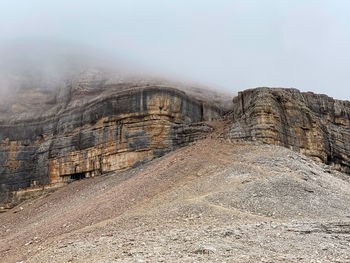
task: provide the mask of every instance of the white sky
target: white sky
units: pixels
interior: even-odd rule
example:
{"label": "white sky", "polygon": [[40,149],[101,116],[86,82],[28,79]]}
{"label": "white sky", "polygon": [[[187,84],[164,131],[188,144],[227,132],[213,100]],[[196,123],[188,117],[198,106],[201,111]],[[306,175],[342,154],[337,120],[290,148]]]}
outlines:
{"label": "white sky", "polygon": [[258,86],[289,87],[326,94],[341,99],[350,99],[350,1],[346,0],[189,0],[37,0],[0,0],[0,44],[15,41],[25,42],[29,39],[45,39],[61,41],[79,46],[102,50],[114,57],[124,59],[160,73],[195,81],[231,91],[237,91]]}

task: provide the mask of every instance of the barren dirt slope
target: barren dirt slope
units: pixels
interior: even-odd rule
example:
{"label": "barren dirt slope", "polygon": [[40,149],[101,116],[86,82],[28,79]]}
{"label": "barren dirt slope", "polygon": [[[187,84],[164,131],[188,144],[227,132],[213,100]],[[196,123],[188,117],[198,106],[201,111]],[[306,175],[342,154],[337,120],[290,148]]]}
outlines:
{"label": "barren dirt slope", "polygon": [[99,178],[77,181],[47,196],[28,201],[0,216],[0,262],[216,262],[350,262],[350,181],[348,176],[335,171],[304,156],[281,147],[255,144],[231,144],[221,139],[217,132],[207,138],[140,167],[118,174],[112,174]]}

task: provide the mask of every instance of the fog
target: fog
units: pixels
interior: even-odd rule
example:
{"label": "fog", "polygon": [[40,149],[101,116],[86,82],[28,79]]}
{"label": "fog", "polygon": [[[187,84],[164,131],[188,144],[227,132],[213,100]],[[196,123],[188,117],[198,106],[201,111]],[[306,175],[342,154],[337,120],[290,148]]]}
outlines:
{"label": "fog", "polygon": [[22,41],[16,40],[0,43],[0,92],[4,96],[15,93],[28,88],[37,88],[43,90],[54,90],[62,87],[68,84],[72,79],[88,70],[97,70],[109,74],[127,74],[127,69],[136,71],[136,68],[132,69],[127,61],[120,61],[116,58],[106,54],[99,50],[90,49],[82,45],[76,45],[73,43],[43,39],[26,39]]}
{"label": "fog", "polygon": [[350,79],[349,75],[350,61],[350,2],[345,0],[324,1],[320,0],[219,0],[215,1],[203,0],[182,0],[172,1],[150,0],[94,0],[47,0],[18,1],[2,0],[1,4],[0,29],[0,94],[25,87],[55,88],[71,75],[88,67],[103,67],[121,70],[133,68],[135,73],[151,72],[160,75],[208,85],[216,89],[223,89],[232,93],[240,90],[262,86],[294,88],[326,94],[341,99],[350,99]]}

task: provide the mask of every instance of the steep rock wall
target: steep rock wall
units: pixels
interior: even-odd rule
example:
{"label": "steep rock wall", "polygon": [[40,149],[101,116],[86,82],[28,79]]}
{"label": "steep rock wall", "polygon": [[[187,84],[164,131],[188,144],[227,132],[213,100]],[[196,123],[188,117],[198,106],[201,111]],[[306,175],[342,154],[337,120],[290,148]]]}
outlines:
{"label": "steep rock wall", "polygon": [[221,115],[221,110],[215,106],[199,101],[176,89],[160,87],[145,87],[118,92],[84,103],[79,102],[79,98],[57,114],[18,121],[3,121],[0,126],[0,204],[15,204],[23,193],[28,193],[24,189],[38,189],[45,187],[59,186],[72,180],[104,174],[113,171],[121,171],[148,161],[204,136],[212,128],[202,122],[216,118]]}
{"label": "steep rock wall", "polygon": [[313,157],[315,159],[334,166],[338,169],[350,173],[350,102],[335,100],[325,95],[319,95],[311,93],[303,93],[295,89],[282,89],[258,88],[241,92],[233,100],[234,106],[232,117],[234,121],[231,127],[226,131],[226,137],[234,141],[239,140],[259,141],[270,144],[280,145]]}

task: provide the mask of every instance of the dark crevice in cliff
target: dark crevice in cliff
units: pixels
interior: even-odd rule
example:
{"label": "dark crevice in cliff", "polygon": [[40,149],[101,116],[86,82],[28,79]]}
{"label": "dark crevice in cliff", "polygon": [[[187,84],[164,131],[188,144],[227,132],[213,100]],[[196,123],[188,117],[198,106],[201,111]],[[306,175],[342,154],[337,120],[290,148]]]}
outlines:
{"label": "dark crevice in cliff", "polygon": [[245,114],[245,110],[244,97],[242,93],[241,95],[241,103],[242,113],[243,117]]}
{"label": "dark crevice in cliff", "polygon": [[201,103],[200,114],[201,117],[200,118],[201,123],[204,119],[204,107],[203,103]]}
{"label": "dark crevice in cliff", "polygon": [[289,125],[287,116],[285,110],[286,110],[285,108],[281,97],[277,95],[276,97],[275,95],[275,100],[277,103],[277,108],[279,112],[279,116],[281,117],[281,121],[282,125],[281,126],[282,130],[280,136],[280,140],[282,144],[283,142],[283,146],[288,147],[290,146],[289,142],[290,138],[291,138],[289,133],[288,130]]}
{"label": "dark crevice in cliff", "polygon": [[86,178],[86,177],[85,173],[75,173],[70,175],[70,179],[74,181],[76,180],[80,180]]}

